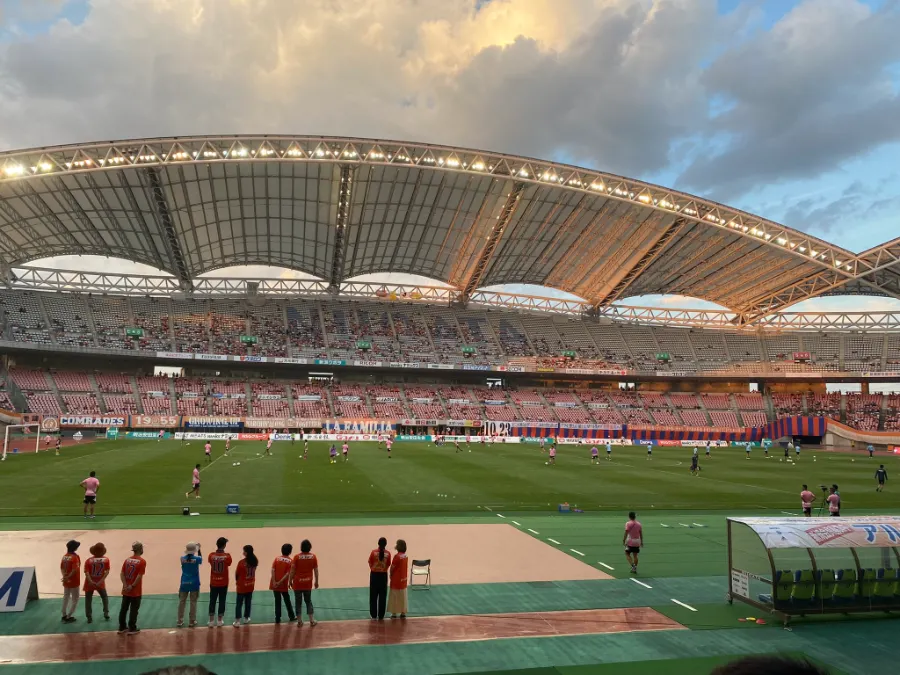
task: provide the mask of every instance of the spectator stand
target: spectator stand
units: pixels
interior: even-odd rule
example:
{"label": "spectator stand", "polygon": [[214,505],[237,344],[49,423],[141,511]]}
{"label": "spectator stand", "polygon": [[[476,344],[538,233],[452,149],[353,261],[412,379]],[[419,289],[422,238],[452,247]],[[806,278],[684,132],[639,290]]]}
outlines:
{"label": "spectator stand", "polygon": [[778,617],[786,626],[796,616],[900,611],[900,516],[872,516],[852,518],[727,518],[727,532],[729,587],[726,598],[730,604],[737,600]]}

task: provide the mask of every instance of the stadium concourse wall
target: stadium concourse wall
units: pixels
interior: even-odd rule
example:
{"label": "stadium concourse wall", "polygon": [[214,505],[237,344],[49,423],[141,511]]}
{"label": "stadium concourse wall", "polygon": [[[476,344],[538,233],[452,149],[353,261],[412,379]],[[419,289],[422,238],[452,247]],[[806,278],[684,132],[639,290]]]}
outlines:
{"label": "stadium concourse wall", "polygon": [[829,446],[852,448],[859,444],[878,446],[885,445],[889,447],[900,446],[900,431],[861,431],[850,427],[838,421],[828,418],[826,422],[825,444]]}
{"label": "stadium concourse wall", "polygon": [[[707,441],[726,442],[760,442],[763,438],[775,439],[798,436],[823,437],[827,426],[825,417],[798,416],[783,418],[758,428],[727,429],[703,427],[669,427],[638,425],[585,424],[556,422],[505,422],[488,420],[344,419],[260,418],[168,415],[127,415],[117,416],[65,415],[58,417],[44,417],[41,421],[42,432],[52,433],[61,429],[82,430],[130,430],[133,438],[152,437],[161,430],[176,429],[176,438],[234,436],[239,440],[271,436],[276,440],[290,440],[301,436],[316,440],[315,436],[364,436],[353,440],[372,440],[386,433],[393,433],[399,436],[433,437],[441,427],[456,429],[459,437],[534,440],[556,438],[562,440],[611,439],[623,443],[677,445],[683,442]],[[246,433],[247,429],[262,430],[262,433]],[[303,435],[292,433],[291,430],[302,430]]]}

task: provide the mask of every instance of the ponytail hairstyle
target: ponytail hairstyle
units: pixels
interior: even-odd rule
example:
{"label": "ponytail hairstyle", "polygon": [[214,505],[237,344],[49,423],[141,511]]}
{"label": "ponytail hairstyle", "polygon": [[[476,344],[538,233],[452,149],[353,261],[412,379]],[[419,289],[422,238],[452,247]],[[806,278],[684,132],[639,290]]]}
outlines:
{"label": "ponytail hairstyle", "polygon": [[258,567],[258,557],[254,554],[254,550],[252,545],[246,545],[242,548],[245,554],[248,569],[249,568],[254,568]]}
{"label": "ponytail hairstyle", "polygon": [[383,561],[385,557],[385,551],[387,544],[386,538],[382,537],[378,539],[379,561]]}

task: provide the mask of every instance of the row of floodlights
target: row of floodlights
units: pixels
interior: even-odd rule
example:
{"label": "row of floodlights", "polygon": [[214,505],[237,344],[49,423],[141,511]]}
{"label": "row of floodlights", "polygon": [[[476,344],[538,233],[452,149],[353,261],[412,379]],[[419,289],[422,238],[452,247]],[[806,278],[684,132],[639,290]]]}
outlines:
{"label": "row of floodlights", "polygon": [[[543,181],[608,193],[626,199],[636,199],[641,203],[684,213],[690,216],[699,216],[698,211],[690,206],[680,206],[665,199],[658,199],[645,192],[637,195],[632,191],[595,181],[589,184],[574,176],[567,180],[552,171],[546,171],[537,177]],[[200,158],[205,159],[234,158],[267,157],[279,154],[272,148],[262,148],[257,151],[240,147],[220,153],[212,150],[188,152],[182,150],[171,154],[169,159],[183,161]],[[455,157],[448,158],[427,156],[420,159],[424,163],[443,167],[472,169],[476,171],[493,170],[495,165],[486,165],[482,160],[477,160],[469,165]],[[707,213],[704,217],[707,221],[770,241],[773,236],[762,229],[748,226],[733,220],[729,222],[713,213]],[[87,158],[65,163],[66,168],[87,168],[95,165],[121,165],[127,161],[124,156],[115,156],[107,159],[94,160]],[[347,149],[342,151],[318,148],[308,155],[315,158],[339,158],[355,159],[359,157],[358,151]],[[827,254],[799,245],[781,236],[774,240],[780,245],[807,255],[811,258],[827,259]],[[419,160],[401,152],[395,155],[373,150],[366,155],[366,159],[408,162]],[[27,172],[23,165],[9,164],[3,170],[7,177],[23,176]],[[159,155],[151,153],[129,156],[131,162],[159,162]],[[47,173],[53,170],[53,165],[45,161],[31,168],[31,173]],[[281,154],[288,157],[303,157],[305,152],[293,146]],[[531,174],[525,166],[517,170],[517,175],[524,178],[532,178]],[[852,265],[834,259],[834,266],[852,271]]]}

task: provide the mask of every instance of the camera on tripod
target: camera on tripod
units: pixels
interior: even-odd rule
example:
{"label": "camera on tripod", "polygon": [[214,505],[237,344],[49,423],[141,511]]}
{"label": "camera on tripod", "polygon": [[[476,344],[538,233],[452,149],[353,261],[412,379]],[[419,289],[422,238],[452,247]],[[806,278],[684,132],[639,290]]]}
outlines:
{"label": "camera on tripod", "polygon": [[820,489],[824,492],[827,492],[829,489],[829,487],[825,485],[819,485]]}

